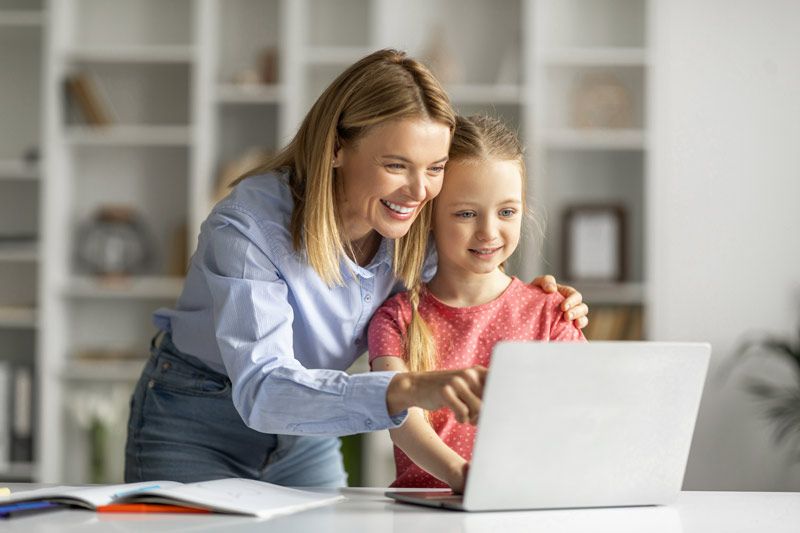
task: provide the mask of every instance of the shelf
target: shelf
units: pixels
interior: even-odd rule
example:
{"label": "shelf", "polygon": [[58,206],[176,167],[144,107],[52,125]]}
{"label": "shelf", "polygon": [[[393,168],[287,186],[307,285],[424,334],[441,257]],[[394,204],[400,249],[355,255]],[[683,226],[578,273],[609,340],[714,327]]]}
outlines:
{"label": "shelf", "polygon": [[73,381],[118,382],[135,382],[139,378],[142,369],[146,363],[144,356],[141,360],[120,361],[108,360],[74,361],[69,363],[65,368],[61,376],[64,380]]}
{"label": "shelf", "polygon": [[5,241],[0,238],[0,263],[5,262],[35,262],[39,260],[38,245],[35,241]]}
{"label": "shelf", "polygon": [[569,65],[580,66],[647,66],[648,59],[647,50],[643,48],[631,47],[575,47],[573,48],[553,48],[545,50],[541,53],[541,59],[545,64],[553,66]]}
{"label": "shelf", "polygon": [[30,10],[0,10],[0,28],[21,28],[25,27],[32,28],[39,28],[43,26],[45,16],[42,11]]}
{"label": "shelf", "polygon": [[576,149],[599,150],[645,150],[646,138],[644,131],[639,129],[555,129],[543,131],[541,139],[545,146],[552,149]]}
{"label": "shelf", "polygon": [[7,329],[35,329],[37,326],[37,313],[36,309],[32,307],[14,306],[0,306],[0,328]]}
{"label": "shelf", "polygon": [[279,104],[282,100],[282,86],[278,85],[244,85],[224,84],[217,87],[217,101],[224,104]]}
{"label": "shelf", "polygon": [[644,305],[646,298],[645,284],[641,282],[604,283],[598,282],[564,281],[559,281],[560,283],[573,286],[582,294],[584,300],[589,306],[610,305]]}
{"label": "shelf", "polygon": [[33,479],[36,467],[35,463],[27,462],[13,462],[1,465],[0,466],[0,478],[6,480]]}
{"label": "shelf", "polygon": [[451,98],[452,102],[457,105],[460,104],[522,104],[524,99],[524,92],[522,87],[518,85],[492,85],[465,84],[461,85],[450,85],[446,89]]}
{"label": "shelf", "polygon": [[184,278],[172,277],[152,277],[142,276],[108,281],[87,277],[74,277],[68,284],[64,291],[66,295],[73,298],[146,300],[175,299],[180,295],[184,282]]}
{"label": "shelf", "polygon": [[38,180],[40,175],[38,164],[28,164],[21,160],[9,159],[7,160],[0,160],[0,181],[8,181],[12,180],[27,181],[33,181]]}
{"label": "shelf", "polygon": [[195,48],[191,46],[171,45],[163,45],[159,46],[151,45],[149,46],[111,46],[73,47],[64,52],[65,59],[68,61],[86,63],[188,63],[193,61],[195,54]]}
{"label": "shelf", "polygon": [[141,146],[183,146],[191,144],[192,129],[188,126],[147,125],[118,125],[116,126],[68,126],[65,132],[66,142],[73,145],[114,146],[124,145]]}
{"label": "shelf", "polygon": [[374,51],[371,47],[334,47],[312,46],[306,48],[307,63],[310,65],[323,66],[348,66]]}

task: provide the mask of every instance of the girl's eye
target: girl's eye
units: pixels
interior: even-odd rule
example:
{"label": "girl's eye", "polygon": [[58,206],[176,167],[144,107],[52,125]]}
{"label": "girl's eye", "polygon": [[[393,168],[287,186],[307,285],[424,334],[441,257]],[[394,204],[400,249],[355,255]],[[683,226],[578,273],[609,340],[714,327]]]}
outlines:
{"label": "girl's eye", "polygon": [[473,218],[477,215],[473,212],[469,211],[463,211],[462,212],[458,212],[454,215],[458,218],[465,219],[467,219]]}
{"label": "girl's eye", "polygon": [[506,218],[514,216],[514,214],[517,212],[513,209],[509,208],[508,209],[504,209],[500,211],[500,216]]}

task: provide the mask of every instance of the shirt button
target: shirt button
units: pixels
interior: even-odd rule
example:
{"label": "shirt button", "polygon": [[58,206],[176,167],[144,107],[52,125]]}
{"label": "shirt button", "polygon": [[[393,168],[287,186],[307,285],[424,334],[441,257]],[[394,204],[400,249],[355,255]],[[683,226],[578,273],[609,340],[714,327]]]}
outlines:
{"label": "shirt button", "polygon": [[171,363],[167,362],[164,362],[161,367],[163,371],[169,370],[171,367]]}
{"label": "shirt button", "polygon": [[371,419],[366,419],[365,424],[365,426],[369,429],[371,429],[373,427],[373,423]]}
{"label": "shirt button", "polygon": [[155,381],[151,379],[150,381],[149,379],[148,385],[147,383],[148,388],[153,389],[155,385]]}
{"label": "shirt button", "polygon": [[372,296],[370,294],[366,294],[368,295],[365,295],[364,300],[366,303],[370,303],[372,300]]}

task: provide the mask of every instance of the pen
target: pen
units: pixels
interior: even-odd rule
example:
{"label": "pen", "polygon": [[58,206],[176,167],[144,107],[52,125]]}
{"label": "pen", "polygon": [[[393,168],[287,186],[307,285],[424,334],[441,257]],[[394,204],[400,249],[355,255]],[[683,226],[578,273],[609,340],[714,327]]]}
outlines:
{"label": "pen", "polygon": [[158,489],[161,487],[158,485],[151,485],[147,486],[140,487],[126,491],[119,492],[113,495],[112,498],[115,499],[123,497],[132,494],[148,490],[154,489]]}
{"label": "pen", "polygon": [[39,513],[51,510],[57,510],[68,506],[63,504],[47,501],[35,501],[33,502],[24,502],[4,505],[0,505],[0,517],[5,519],[19,515]]}
{"label": "pen", "polygon": [[207,509],[161,504],[131,503],[129,504],[123,503],[111,504],[96,507],[97,512],[104,513],[201,513],[205,514],[212,512]]}

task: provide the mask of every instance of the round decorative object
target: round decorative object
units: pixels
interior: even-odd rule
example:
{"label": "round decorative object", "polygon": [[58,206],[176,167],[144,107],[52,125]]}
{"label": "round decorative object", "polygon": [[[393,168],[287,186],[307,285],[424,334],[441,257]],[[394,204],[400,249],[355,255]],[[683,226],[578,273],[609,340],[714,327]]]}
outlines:
{"label": "round decorative object", "polygon": [[94,274],[104,276],[124,276],[144,273],[151,265],[153,257],[153,247],[146,226],[134,209],[126,206],[107,206],[98,209],[90,221],[83,225],[79,231],[77,243],[78,258],[82,268]]}
{"label": "round decorative object", "polygon": [[628,90],[617,77],[610,73],[596,73],[583,76],[577,84],[574,92],[573,123],[577,128],[631,128],[633,122],[631,97]]}

